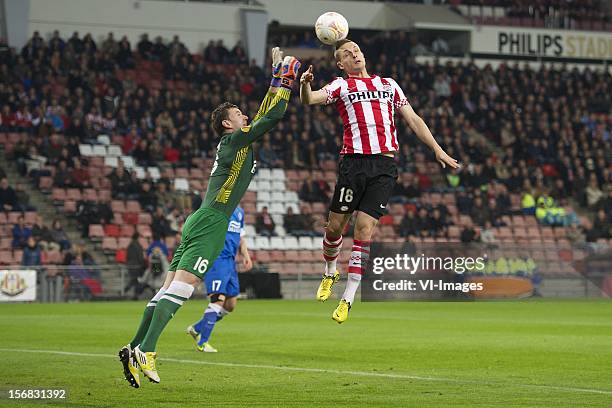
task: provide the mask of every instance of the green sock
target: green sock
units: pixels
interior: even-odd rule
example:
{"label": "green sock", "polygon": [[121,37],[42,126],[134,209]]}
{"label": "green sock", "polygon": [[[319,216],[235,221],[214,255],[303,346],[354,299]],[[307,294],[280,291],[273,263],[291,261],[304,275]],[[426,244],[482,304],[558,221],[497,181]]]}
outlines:
{"label": "green sock", "polygon": [[162,332],[167,324],[182,305],[183,302],[188,299],[172,294],[165,293],[166,297],[171,297],[176,300],[176,302],[163,298],[157,303],[147,332],[144,338],[140,344],[140,350],[144,352],[150,352],[155,351],[157,342]]}
{"label": "green sock", "polygon": [[140,324],[135,335],[133,339],[130,343],[130,347],[133,348],[139,345],[145,336],[148,330],[156,307],[157,301],[151,301],[146,307],[143,314]]}

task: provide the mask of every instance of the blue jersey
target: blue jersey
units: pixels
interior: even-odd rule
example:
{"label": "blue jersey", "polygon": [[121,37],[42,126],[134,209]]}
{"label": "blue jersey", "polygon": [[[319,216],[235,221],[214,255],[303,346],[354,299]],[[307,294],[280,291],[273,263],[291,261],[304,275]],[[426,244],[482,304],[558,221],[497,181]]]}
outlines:
{"label": "blue jersey", "polygon": [[232,214],[229,221],[228,229],[223,250],[219,256],[219,258],[228,258],[235,259],[239,249],[240,242],[244,229],[244,211],[241,207],[237,207]]}

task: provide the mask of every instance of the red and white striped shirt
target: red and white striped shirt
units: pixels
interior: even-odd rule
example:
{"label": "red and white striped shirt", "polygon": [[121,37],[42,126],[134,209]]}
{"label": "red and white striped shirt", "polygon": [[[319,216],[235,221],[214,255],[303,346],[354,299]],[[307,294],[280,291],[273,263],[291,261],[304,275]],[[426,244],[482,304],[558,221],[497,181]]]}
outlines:
{"label": "red and white striped shirt", "polygon": [[394,110],[408,104],[408,100],[399,85],[392,78],[382,78],[374,75],[368,78],[350,77],[346,79],[339,77],[324,87],[327,93],[326,104],[335,103],[344,125],[343,147],[340,154],[375,154],[393,152],[399,150],[394,119]]}

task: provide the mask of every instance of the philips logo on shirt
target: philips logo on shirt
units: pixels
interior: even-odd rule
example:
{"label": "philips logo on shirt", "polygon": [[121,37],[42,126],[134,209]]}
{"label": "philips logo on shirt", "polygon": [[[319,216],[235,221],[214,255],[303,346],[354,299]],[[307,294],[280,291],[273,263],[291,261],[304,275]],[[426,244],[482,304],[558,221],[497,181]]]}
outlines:
{"label": "philips logo on shirt", "polygon": [[375,99],[387,99],[392,102],[393,98],[393,93],[388,91],[360,91],[348,93],[348,98],[350,103],[374,100]]}
{"label": "philips logo on shirt", "polygon": [[239,222],[233,220],[229,222],[228,228],[228,232],[240,233],[241,231],[241,226]]}

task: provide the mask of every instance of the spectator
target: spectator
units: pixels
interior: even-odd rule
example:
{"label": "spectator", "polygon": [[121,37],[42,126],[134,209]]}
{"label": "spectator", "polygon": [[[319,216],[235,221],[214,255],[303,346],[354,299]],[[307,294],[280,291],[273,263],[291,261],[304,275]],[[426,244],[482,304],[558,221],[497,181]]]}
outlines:
{"label": "spectator", "polygon": [[146,32],[141,35],[141,39],[137,46],[138,51],[140,55],[144,58],[148,60],[152,59],[153,43],[149,40],[148,35]]}
{"label": "spectator", "polygon": [[153,240],[149,246],[146,251],[146,254],[147,258],[150,258],[153,252],[156,248],[160,250],[164,257],[168,258],[170,254],[167,245],[159,235],[154,234],[153,236]]}
{"label": "spectator", "polygon": [[124,288],[124,292],[128,292],[132,287],[134,290],[133,299],[137,299],[140,294],[142,293],[143,289],[138,279],[143,275],[146,266],[143,247],[139,244],[139,235],[137,232],[132,235],[130,243],[127,248],[126,255],[126,265],[128,270],[129,280],[128,285]]}
{"label": "spectator", "polygon": [[41,216],[37,214],[35,223],[32,228],[32,235],[36,241],[37,245],[44,251],[61,250],[59,243],[53,241],[53,238],[51,232],[48,227],[44,224]]}
{"label": "spectator", "polygon": [[53,241],[59,244],[62,251],[70,249],[71,243],[66,233],[63,229],[60,219],[55,219],[52,224],[51,235]]}
{"label": "spectator", "polygon": [[114,169],[108,177],[111,183],[111,187],[113,198],[121,198],[126,199],[132,188],[131,177],[129,173],[125,169],[122,162],[120,160],[118,167]]}
{"label": "spectator", "polygon": [[599,187],[598,181],[596,176],[593,172],[589,178],[589,183],[585,190],[587,203],[588,207],[592,208],[596,207],[599,201],[604,197],[604,193]]}
{"label": "spectator", "polygon": [[60,188],[64,188],[71,187],[71,178],[70,180],[71,173],[67,166],[67,162],[62,159],[59,163],[55,173],[54,180],[54,186]]}
{"label": "spectator", "polygon": [[5,211],[12,211],[16,210],[18,205],[17,196],[14,189],[9,186],[8,179],[4,176],[0,181],[0,207]]}
{"label": "spectator", "polygon": [[167,236],[172,234],[172,230],[169,222],[166,218],[163,207],[156,207],[155,213],[152,218],[152,223],[151,227],[154,234],[164,238]]}
{"label": "spectator", "polygon": [[41,251],[33,236],[30,236],[27,240],[27,244],[23,251],[21,264],[24,266],[39,266],[42,264],[41,255]]}
{"label": "spectator", "polygon": [[85,188],[89,187],[90,183],[90,178],[89,171],[81,166],[81,161],[75,158],[74,163],[74,167],[71,172],[70,175],[71,186],[75,188]]}
{"label": "spectator", "polygon": [[141,206],[144,210],[152,213],[157,205],[157,198],[155,192],[151,190],[151,185],[148,181],[144,181],[141,186],[140,192],[138,194],[139,199],[138,200]]}
{"label": "spectator", "polygon": [[17,222],[14,226],[12,230],[12,234],[13,238],[12,243],[12,247],[15,249],[22,248],[26,246],[28,238],[30,237],[32,232],[30,227],[26,226],[23,215],[19,215]]}
{"label": "spectator", "polygon": [[472,223],[469,223],[465,225],[461,233],[460,238],[461,242],[465,243],[478,242],[480,238],[479,233],[476,229],[475,230]]}
{"label": "spectator", "polygon": [[274,221],[271,216],[268,212],[267,206],[264,206],[258,215],[257,213],[255,227],[257,235],[258,234],[266,236],[275,236],[276,234],[274,230],[275,229],[275,225]]}
{"label": "spectator", "polygon": [[420,233],[420,225],[413,211],[408,211],[404,216],[401,221],[399,228],[399,232],[400,236],[404,237],[413,236],[418,236]]}
{"label": "spectator", "polygon": [[612,227],[609,218],[603,209],[597,210],[596,216],[591,229],[587,231],[587,236],[586,238],[588,242],[595,242],[599,239],[608,239],[612,238]]}

